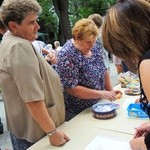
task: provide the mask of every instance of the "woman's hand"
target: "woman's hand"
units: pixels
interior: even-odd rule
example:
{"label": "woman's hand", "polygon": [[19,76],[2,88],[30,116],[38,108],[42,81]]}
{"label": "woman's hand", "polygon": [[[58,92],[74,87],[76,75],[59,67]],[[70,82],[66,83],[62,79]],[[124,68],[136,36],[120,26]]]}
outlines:
{"label": "woman's hand", "polygon": [[111,90],[113,91],[101,91],[101,97],[99,98],[103,99],[106,99],[112,101],[116,100],[116,95],[115,91]]}
{"label": "woman's hand", "polygon": [[47,55],[46,55],[45,59],[52,64],[57,64],[57,58],[55,54],[51,52]]}
{"label": "woman's hand", "polygon": [[150,122],[146,122],[142,124],[141,125],[141,126],[135,128],[136,132],[135,130],[134,137],[133,136],[134,140],[136,138],[143,136],[149,132],[150,132]]}
{"label": "woman's hand", "polygon": [[[101,91],[101,99],[107,99],[111,101],[115,101],[117,99],[121,98],[122,94],[122,92],[118,90],[112,90],[110,91]],[[118,97],[117,98],[117,96],[118,96]]]}
{"label": "woman's hand", "polygon": [[131,150],[147,150],[144,140],[144,137],[138,137],[140,138],[132,139],[130,142],[130,146]]}
{"label": "woman's hand", "polygon": [[57,129],[55,133],[53,135],[49,136],[49,140],[51,144],[51,145],[55,146],[59,146],[63,145],[71,139],[63,132],[58,129]]}
{"label": "woman's hand", "polygon": [[116,99],[120,99],[121,98],[123,93],[119,90],[112,90],[116,93],[116,97],[115,95]]}

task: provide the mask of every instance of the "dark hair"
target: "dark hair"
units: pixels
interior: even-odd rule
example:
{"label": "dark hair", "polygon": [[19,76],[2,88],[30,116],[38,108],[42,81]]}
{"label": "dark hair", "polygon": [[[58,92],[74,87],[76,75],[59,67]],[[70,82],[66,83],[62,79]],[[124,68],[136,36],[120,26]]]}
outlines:
{"label": "dark hair", "polygon": [[5,30],[6,28],[6,27],[2,22],[1,20],[0,23],[0,29]]}
{"label": "dark hair", "polygon": [[145,0],[120,0],[114,5],[109,9],[104,21],[102,29],[102,35],[103,43],[105,48],[116,56],[124,60],[128,66],[131,71],[136,72],[138,68],[138,64],[141,58],[145,52],[149,49],[150,49],[150,3]]}

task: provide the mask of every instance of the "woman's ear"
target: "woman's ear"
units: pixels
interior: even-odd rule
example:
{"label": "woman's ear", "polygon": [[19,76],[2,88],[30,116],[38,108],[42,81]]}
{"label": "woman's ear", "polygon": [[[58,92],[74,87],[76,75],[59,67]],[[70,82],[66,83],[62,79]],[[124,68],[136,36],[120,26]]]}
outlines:
{"label": "woman's ear", "polygon": [[11,20],[8,24],[10,31],[14,32],[12,33],[17,33],[17,23],[16,23],[12,21]]}

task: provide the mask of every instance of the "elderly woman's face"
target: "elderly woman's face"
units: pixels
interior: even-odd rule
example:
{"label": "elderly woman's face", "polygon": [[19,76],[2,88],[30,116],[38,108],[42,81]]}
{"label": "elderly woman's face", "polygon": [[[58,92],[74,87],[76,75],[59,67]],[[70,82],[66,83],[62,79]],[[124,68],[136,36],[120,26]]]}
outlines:
{"label": "elderly woman's face", "polygon": [[77,40],[78,48],[84,55],[85,53],[85,55],[89,53],[89,52],[93,47],[96,41],[96,39],[97,37],[92,35],[82,40]]}
{"label": "elderly woman's face", "polygon": [[37,22],[37,18],[38,18],[37,14],[33,13],[29,13],[25,18],[20,25],[16,23],[15,22],[16,28],[15,35],[23,38],[28,40],[32,42],[33,41],[36,39],[37,39],[38,35],[38,31],[40,28],[40,27]]}

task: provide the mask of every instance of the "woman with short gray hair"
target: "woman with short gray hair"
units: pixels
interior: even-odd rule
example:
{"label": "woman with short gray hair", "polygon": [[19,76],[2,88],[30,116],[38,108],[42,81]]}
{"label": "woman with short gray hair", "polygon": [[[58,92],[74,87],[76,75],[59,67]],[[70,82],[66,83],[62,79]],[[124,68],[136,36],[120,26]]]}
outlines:
{"label": "woman with short gray hair", "polygon": [[4,1],[0,9],[0,16],[2,21],[9,30],[4,34],[0,48],[0,84],[5,105],[8,125],[8,129],[10,132],[11,139],[14,150],[25,150],[33,144],[39,140],[47,134],[50,142],[52,145],[57,146],[65,144],[69,139],[67,135],[57,128],[57,127],[65,121],[65,115],[63,94],[59,76],[40,54],[36,51],[31,43],[33,41],[38,38],[38,31],[40,27],[37,22],[38,17],[42,10],[41,6],[39,4],[36,0],[11,0],[7,1]]}

